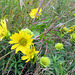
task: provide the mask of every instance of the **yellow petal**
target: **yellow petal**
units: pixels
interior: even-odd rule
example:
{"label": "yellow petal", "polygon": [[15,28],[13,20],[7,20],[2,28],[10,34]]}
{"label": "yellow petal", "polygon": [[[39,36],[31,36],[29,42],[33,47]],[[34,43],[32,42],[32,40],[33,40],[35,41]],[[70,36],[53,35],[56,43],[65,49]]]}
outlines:
{"label": "yellow petal", "polygon": [[24,60],[28,59],[28,56],[22,56],[21,59]]}
{"label": "yellow petal", "polygon": [[32,60],[34,57],[34,55],[32,55],[31,58]]}
{"label": "yellow petal", "polygon": [[25,50],[24,47],[20,46],[19,45],[16,49],[15,53],[19,52],[17,51],[21,51]]}
{"label": "yellow petal", "polygon": [[36,54],[40,52],[39,51],[35,51]]}
{"label": "yellow petal", "polygon": [[14,41],[19,41],[20,37],[21,36],[17,33],[14,34],[9,38]]}
{"label": "yellow petal", "polygon": [[21,30],[19,33],[20,37],[25,37],[26,36],[24,32],[24,31]]}
{"label": "yellow petal", "polygon": [[20,45],[18,44],[16,44],[12,46],[11,49],[14,49]]}
{"label": "yellow petal", "polygon": [[19,51],[21,51],[16,49],[15,52],[16,53]]}
{"label": "yellow petal", "polygon": [[29,62],[30,58],[29,59],[25,62]]}
{"label": "yellow petal", "polygon": [[26,54],[26,50],[19,50],[24,54]]}
{"label": "yellow petal", "polygon": [[10,44],[19,43],[16,41],[9,41]]}

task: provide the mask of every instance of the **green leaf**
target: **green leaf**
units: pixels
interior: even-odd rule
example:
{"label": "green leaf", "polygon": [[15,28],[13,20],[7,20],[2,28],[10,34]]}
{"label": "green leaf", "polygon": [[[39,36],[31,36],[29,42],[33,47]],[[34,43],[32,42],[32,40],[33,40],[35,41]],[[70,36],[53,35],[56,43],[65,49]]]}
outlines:
{"label": "green leaf", "polygon": [[10,67],[8,68],[12,68],[14,64],[15,63],[11,63]]}
{"label": "green leaf", "polygon": [[60,64],[60,69],[61,75],[63,75],[63,70],[61,62]]}
{"label": "green leaf", "polygon": [[59,75],[59,71],[57,67],[55,67],[56,75]]}
{"label": "green leaf", "polygon": [[44,34],[43,32],[40,36],[40,39],[43,39],[41,38],[45,35]]}

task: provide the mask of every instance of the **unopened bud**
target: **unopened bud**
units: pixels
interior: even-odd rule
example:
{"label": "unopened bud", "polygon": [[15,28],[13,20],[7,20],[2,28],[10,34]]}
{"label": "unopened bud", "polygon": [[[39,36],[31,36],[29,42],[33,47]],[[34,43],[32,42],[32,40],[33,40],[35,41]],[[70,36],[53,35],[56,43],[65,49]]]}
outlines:
{"label": "unopened bud", "polygon": [[63,44],[61,43],[57,43],[55,46],[56,50],[60,50],[63,49]]}
{"label": "unopened bud", "polygon": [[41,57],[40,60],[40,65],[45,68],[46,67],[48,67],[50,63],[50,61],[49,57]]}
{"label": "unopened bud", "polygon": [[31,35],[33,35],[33,32],[27,28],[26,29],[22,29],[22,31],[26,32]]}

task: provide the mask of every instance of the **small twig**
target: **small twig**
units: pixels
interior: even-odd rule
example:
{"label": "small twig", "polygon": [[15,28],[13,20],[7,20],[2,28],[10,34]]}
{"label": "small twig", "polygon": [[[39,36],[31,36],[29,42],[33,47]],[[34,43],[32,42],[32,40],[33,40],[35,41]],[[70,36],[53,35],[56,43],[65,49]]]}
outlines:
{"label": "small twig", "polygon": [[38,42],[33,43],[36,44],[42,42],[42,40]]}
{"label": "small twig", "polygon": [[57,36],[51,33],[49,34],[51,34],[57,38],[57,39],[62,41],[63,42],[64,42],[70,46],[72,46],[70,43],[63,39],[61,39]]}
{"label": "small twig", "polygon": [[3,75],[3,74],[5,63],[3,63],[2,75]]}
{"label": "small twig", "polygon": [[42,46],[43,44],[43,40],[42,38],[41,45],[39,51],[38,57],[40,55]]}
{"label": "small twig", "polygon": [[9,73],[11,70],[11,68],[10,68],[7,73],[7,75],[9,75]]}
{"label": "small twig", "polygon": [[20,0],[20,6],[22,11],[22,6],[26,7],[25,6],[23,2],[23,0]]}
{"label": "small twig", "polygon": [[34,40],[39,37],[41,36],[39,35],[33,38],[33,40]]}
{"label": "small twig", "polygon": [[40,66],[39,64],[33,75],[38,75],[38,71],[39,71]]}
{"label": "small twig", "polygon": [[50,0],[45,6],[42,10],[37,16],[38,17],[41,12],[47,7],[52,0]]}
{"label": "small twig", "polygon": [[75,18],[73,18],[64,23],[62,24],[65,24],[75,19]]}
{"label": "small twig", "polygon": [[14,51],[16,50],[13,50],[3,56],[1,58],[0,56],[0,60],[4,58],[4,57],[8,55]]}
{"label": "small twig", "polygon": [[62,39],[61,41],[64,42],[70,46],[72,46],[70,43],[65,40]]}
{"label": "small twig", "polygon": [[51,33],[49,33],[55,37],[59,40],[60,40],[60,38],[54,34]]}
{"label": "small twig", "polygon": [[43,22],[37,22],[33,24],[42,23],[49,23],[49,21],[45,21]]}
{"label": "small twig", "polygon": [[0,53],[10,46],[11,46],[11,44],[9,45],[5,48],[0,51]]}
{"label": "small twig", "polygon": [[29,62],[27,62],[24,67],[21,71],[20,75],[22,75],[22,73],[28,63]]}
{"label": "small twig", "polygon": [[58,28],[56,27],[60,27],[65,24],[75,19],[75,18],[73,18],[69,20],[64,23],[61,23],[54,27],[53,29]]}
{"label": "small twig", "polygon": [[45,18],[42,18],[42,19],[35,22],[32,24],[36,24],[43,20],[47,19],[49,17]]}
{"label": "small twig", "polygon": [[50,52],[50,50],[54,47],[51,47],[47,52],[46,54]]}
{"label": "small twig", "polygon": [[45,40],[46,45],[46,49],[45,54],[47,54],[48,45],[46,41]]}
{"label": "small twig", "polygon": [[15,53],[11,55],[10,59],[9,59],[7,64],[4,70],[3,75],[6,73],[7,68],[9,65],[9,63],[12,57]]}
{"label": "small twig", "polygon": [[24,74],[27,75],[32,75],[34,73],[30,72],[32,73]]}
{"label": "small twig", "polygon": [[74,60],[75,60],[75,59],[72,53],[71,52],[67,52],[67,54],[70,54]]}
{"label": "small twig", "polygon": [[32,63],[29,69],[28,69],[24,75],[26,75],[27,72],[28,74],[28,72],[31,68],[33,66]]}
{"label": "small twig", "polygon": [[52,0],[50,0],[45,6],[42,10],[41,12],[47,7]]}
{"label": "small twig", "polygon": [[71,10],[75,9],[75,7],[74,7],[68,11],[73,11]]}

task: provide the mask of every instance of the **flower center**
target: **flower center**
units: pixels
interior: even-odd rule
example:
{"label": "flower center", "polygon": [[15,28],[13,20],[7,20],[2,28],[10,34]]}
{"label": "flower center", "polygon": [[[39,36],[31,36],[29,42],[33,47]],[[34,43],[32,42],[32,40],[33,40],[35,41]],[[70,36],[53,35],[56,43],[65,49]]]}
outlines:
{"label": "flower center", "polygon": [[25,46],[27,44],[27,40],[24,38],[23,38],[19,40],[20,45]]}
{"label": "flower center", "polygon": [[0,36],[3,37],[4,35],[2,32]]}

